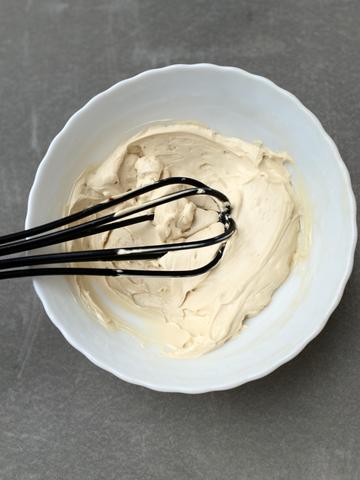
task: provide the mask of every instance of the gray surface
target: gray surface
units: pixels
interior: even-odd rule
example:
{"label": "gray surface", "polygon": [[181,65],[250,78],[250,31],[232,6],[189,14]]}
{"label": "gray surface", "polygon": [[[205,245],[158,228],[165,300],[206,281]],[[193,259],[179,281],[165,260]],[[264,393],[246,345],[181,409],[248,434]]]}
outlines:
{"label": "gray surface", "polygon": [[[124,383],[94,366],[68,344],[47,318],[28,280],[1,283],[0,296],[0,480],[21,479],[229,479],[300,479],[349,480],[360,479],[359,437],[360,433],[360,376],[359,268],[358,261],[342,302],[322,334],[293,361],[266,378],[231,391],[197,396],[158,393]],[[360,4],[358,0],[225,1],[100,1],[0,0],[0,222],[2,231],[11,231],[23,226],[27,196],[38,164],[51,140],[71,114],[95,94],[122,79],[148,68],[179,62],[211,62],[238,66],[269,77],[298,96],[319,118],[336,141],[352,176],[355,191],[359,195],[360,69]]]}

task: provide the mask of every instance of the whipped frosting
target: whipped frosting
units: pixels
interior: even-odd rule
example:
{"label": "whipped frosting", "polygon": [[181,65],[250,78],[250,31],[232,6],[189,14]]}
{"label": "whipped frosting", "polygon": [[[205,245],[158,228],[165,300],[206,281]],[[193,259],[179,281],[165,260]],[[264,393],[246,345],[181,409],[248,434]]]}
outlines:
{"label": "whipped frosting", "polygon": [[[66,211],[71,213],[127,191],[170,176],[185,176],[197,179],[227,195],[232,205],[232,215],[237,225],[237,231],[227,242],[223,258],[215,268],[200,276],[185,278],[107,277],[94,279],[75,277],[77,294],[105,327],[123,329],[157,343],[167,355],[182,358],[196,357],[216,348],[239,333],[246,318],[256,315],[270,302],[274,292],[285,280],[289,274],[297,248],[300,227],[299,210],[294,194],[289,173],[285,165],[291,158],[285,153],[273,152],[260,143],[249,143],[237,138],[228,138],[198,123],[156,124],[120,145],[100,166],[86,170],[75,183]],[[200,239],[220,234],[224,226],[218,222],[217,206],[210,197],[194,196],[156,207],[152,221],[73,241],[66,246],[69,250],[113,248]],[[212,246],[207,248],[168,253],[157,261],[113,262],[114,268],[142,268],[191,269],[200,267],[212,259],[218,246]],[[103,295],[138,314],[142,321],[140,325],[130,324],[112,310]],[[142,196],[118,208],[125,208],[180,188],[171,186]],[[95,263],[98,267],[110,265]]]}

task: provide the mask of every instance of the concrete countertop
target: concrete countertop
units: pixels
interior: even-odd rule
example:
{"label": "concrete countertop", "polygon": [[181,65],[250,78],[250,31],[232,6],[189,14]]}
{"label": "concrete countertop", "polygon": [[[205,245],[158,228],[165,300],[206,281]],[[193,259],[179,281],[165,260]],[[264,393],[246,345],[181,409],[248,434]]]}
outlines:
{"label": "concrete countertop", "polygon": [[[131,480],[146,479],[353,480],[360,479],[360,332],[359,255],[357,251],[354,271],[340,305],[321,334],[294,360],[267,377],[231,391],[195,396],[158,393],[124,383],[96,367],[70,346],[47,318],[29,280],[1,282],[0,294],[0,480],[24,479]],[[255,0],[251,1],[133,0],[0,0],[0,226],[3,233],[22,228],[28,193],[37,167],[51,140],[73,113],[94,95],[120,80],[147,69],[174,63],[208,62],[237,66],[268,77],[295,94],[316,114],[335,141],[350,171],[356,196],[360,194],[360,113],[360,28],[360,2],[356,0]]]}

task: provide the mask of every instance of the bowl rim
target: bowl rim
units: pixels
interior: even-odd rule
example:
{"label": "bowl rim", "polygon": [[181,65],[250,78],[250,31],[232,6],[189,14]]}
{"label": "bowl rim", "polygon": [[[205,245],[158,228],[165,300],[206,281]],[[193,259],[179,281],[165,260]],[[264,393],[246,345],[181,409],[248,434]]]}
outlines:
{"label": "bowl rim", "polygon": [[31,189],[29,194],[25,224],[25,229],[32,226],[35,196],[39,185],[42,181],[44,174],[44,167],[50,160],[52,152],[55,148],[60,138],[72,125],[75,120],[91,105],[95,103],[101,98],[109,95],[120,86],[132,84],[162,72],[181,70],[199,70],[228,71],[243,75],[257,82],[261,82],[289,99],[298,108],[302,110],[322,136],[332,151],[340,169],[345,186],[350,209],[349,215],[351,219],[351,244],[347,254],[347,259],[342,277],[338,284],[336,293],[321,321],[314,324],[314,329],[303,341],[295,346],[289,353],[256,372],[243,377],[237,381],[222,383],[208,387],[202,387],[167,385],[147,381],[124,374],[111,366],[97,359],[73,338],[66,330],[48,302],[41,285],[37,280],[33,279],[34,288],[43,305],[46,313],[52,322],[70,344],[84,355],[97,366],[111,373],[122,380],[160,392],[175,392],[196,394],[231,389],[260,378],[269,374],[298,355],[322,330],[339,303],[342,297],[353,268],[355,251],[357,242],[356,203],[349,172],[341,157],[338,149],[334,141],[325,130],[318,118],[294,95],[263,76],[251,73],[238,67],[230,66],[224,66],[208,63],[197,63],[193,64],[175,64],[159,68],[149,69],[129,78],[120,81],[94,96],[72,115],[51,142],[37,169]]}

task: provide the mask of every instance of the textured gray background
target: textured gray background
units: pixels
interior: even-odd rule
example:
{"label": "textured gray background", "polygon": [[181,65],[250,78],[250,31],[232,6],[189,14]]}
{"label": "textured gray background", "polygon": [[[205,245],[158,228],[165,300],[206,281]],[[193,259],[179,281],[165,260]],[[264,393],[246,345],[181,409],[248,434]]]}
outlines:
{"label": "textured gray background", "polygon": [[[357,261],[342,302],[330,320],[324,332],[293,361],[266,378],[231,391],[197,396],[158,393],[124,383],[94,366],[68,344],[47,318],[28,280],[0,283],[0,480],[21,479],[195,479],[284,479],[349,480],[360,479],[360,378],[359,265]],[[27,196],[37,167],[51,140],[71,114],[95,94],[120,80],[149,68],[180,62],[208,62],[238,66],[266,76],[297,95],[320,119],[337,144],[351,172],[355,193],[359,194],[360,163],[359,154],[360,0],[260,0],[248,1],[134,0],[110,1],[0,0],[0,223],[2,231],[12,231],[23,226]]]}

